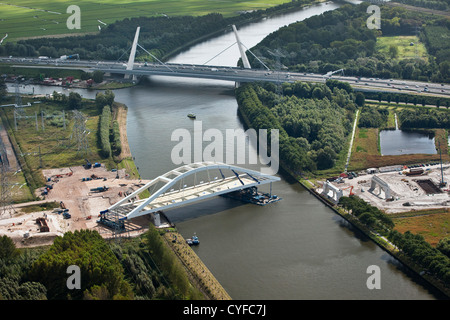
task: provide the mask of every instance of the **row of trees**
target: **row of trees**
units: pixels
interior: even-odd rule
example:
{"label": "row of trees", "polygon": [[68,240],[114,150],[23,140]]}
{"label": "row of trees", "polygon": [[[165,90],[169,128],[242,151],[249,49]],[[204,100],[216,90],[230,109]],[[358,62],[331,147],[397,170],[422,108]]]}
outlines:
{"label": "row of trees", "polygon": [[448,108],[450,105],[450,99],[437,96],[427,95],[421,95],[421,96],[413,94],[401,93],[379,92],[364,92],[365,98],[371,100],[377,100],[380,102],[385,101],[389,103],[395,103],[397,104],[402,103],[416,105],[420,105],[424,106],[429,105],[439,107],[444,107]]}
{"label": "row of trees", "polygon": [[362,199],[356,196],[341,197],[339,203],[343,207],[359,220],[367,226],[380,234],[386,236],[388,240],[392,242],[401,252],[405,254],[438,279],[442,281],[446,286],[450,286],[450,259],[448,255],[448,239],[441,242],[437,248],[433,248],[421,235],[413,234],[409,231],[403,234],[394,229],[396,225],[390,217],[377,208],[367,203]]}
{"label": "row of trees", "polygon": [[358,197],[354,196],[348,197],[340,197],[339,204],[347,210],[351,212],[352,215],[356,217],[367,226],[383,235],[387,235],[391,229],[393,229],[395,225],[392,219],[387,215],[377,208],[367,203],[362,199]]}
{"label": "row of trees", "polygon": [[402,129],[403,128],[450,128],[450,113],[445,111],[424,109],[402,109],[398,114]]}
{"label": "row of trees", "polygon": [[99,135],[100,151],[100,155],[105,158],[109,158],[112,154],[112,150],[110,140],[111,113],[111,109],[109,105],[103,107],[102,115],[101,113],[99,124]]}
{"label": "row of trees", "polygon": [[113,106],[115,97],[114,93],[110,90],[106,90],[104,93],[100,92],[96,94],[95,103],[97,108],[102,111],[99,124],[99,134],[101,151],[101,155],[106,158],[110,157],[112,155],[118,155],[121,153],[122,149],[120,134],[120,128],[119,124],[117,120],[112,121],[112,115],[110,106]]}
{"label": "row of trees", "polygon": [[147,248],[155,264],[162,274],[166,281],[170,282],[176,295],[174,298],[179,299],[201,299],[202,295],[196,288],[192,287],[187,276],[183,266],[178,259],[175,254],[164,242],[159,231],[151,224],[146,236],[147,242]]}
{"label": "row of trees", "polygon": [[391,230],[387,237],[393,243],[405,254],[407,255],[428,272],[440,279],[446,286],[450,286],[450,258],[444,253],[437,248],[433,248],[420,234],[414,234],[409,231],[407,231],[403,234],[395,230]]}
{"label": "row of trees", "polygon": [[401,0],[397,2],[403,3],[414,6],[422,7],[437,10],[446,11],[449,9],[449,5],[448,1],[442,0]]}

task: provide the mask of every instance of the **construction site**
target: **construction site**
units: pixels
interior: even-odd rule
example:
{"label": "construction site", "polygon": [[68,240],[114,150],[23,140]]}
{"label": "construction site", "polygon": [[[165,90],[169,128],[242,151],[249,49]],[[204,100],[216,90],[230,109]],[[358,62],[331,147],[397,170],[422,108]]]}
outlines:
{"label": "construction site", "polygon": [[316,191],[334,203],[338,203],[340,197],[345,196],[355,195],[363,199],[370,204],[382,210],[387,214],[427,209],[446,208],[450,207],[450,189],[449,185],[450,171],[450,163],[438,163],[422,164],[410,166],[403,166],[403,165],[378,168],[371,168],[364,171],[344,173],[338,177],[334,177],[320,183]]}
{"label": "construction site", "polygon": [[[99,218],[99,212],[107,208],[143,185],[147,181],[130,179],[124,170],[108,170],[99,164],[97,167],[93,166],[88,169],[84,166],[56,169],[42,170],[47,182],[46,186],[35,191],[43,200],[13,205],[8,213],[3,213],[0,222],[0,236],[6,235],[12,239],[18,247],[47,245],[51,244],[56,236],[62,236],[65,232],[86,229],[94,229],[107,239],[116,236],[115,230],[97,222]],[[146,229],[151,221],[149,216],[134,218],[132,222],[127,223],[125,232],[129,235],[138,235]],[[27,206],[37,206],[46,203],[52,203],[55,209],[28,213],[24,212]]]}

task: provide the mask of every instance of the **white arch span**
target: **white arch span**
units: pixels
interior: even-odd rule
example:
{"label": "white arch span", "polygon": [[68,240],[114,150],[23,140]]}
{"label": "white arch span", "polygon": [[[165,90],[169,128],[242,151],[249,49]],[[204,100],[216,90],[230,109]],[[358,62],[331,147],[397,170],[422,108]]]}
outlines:
{"label": "white arch span", "polygon": [[[204,162],[199,162],[182,166],[154,179],[108,208],[107,212],[111,214],[117,214],[120,220],[129,219],[159,211],[184,205],[210,198],[216,196],[252,187],[279,181],[279,177],[264,174],[260,172],[222,163]],[[161,187],[147,198],[137,200],[138,196],[145,191],[155,187],[162,183]],[[195,175],[207,172],[207,179],[196,184]],[[188,178],[194,177],[194,184],[188,187],[182,183]],[[219,171],[220,175],[213,178],[210,177],[210,173],[215,170]],[[228,177],[224,173],[232,174]]]}

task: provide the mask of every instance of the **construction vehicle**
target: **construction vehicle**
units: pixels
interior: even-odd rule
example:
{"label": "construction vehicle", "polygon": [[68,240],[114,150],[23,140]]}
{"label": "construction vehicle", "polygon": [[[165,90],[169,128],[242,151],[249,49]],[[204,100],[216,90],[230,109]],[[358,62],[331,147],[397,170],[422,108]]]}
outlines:
{"label": "construction vehicle", "polygon": [[90,160],[85,159],[86,163],[84,166],[85,169],[91,169],[92,168],[92,164],[88,161]]}
{"label": "construction vehicle", "polygon": [[36,219],[36,223],[40,226],[39,227],[40,232],[49,232],[49,228],[45,219],[41,217]]}
{"label": "construction vehicle", "polygon": [[109,188],[106,186],[102,186],[104,187],[99,187],[91,189],[89,190],[92,192],[103,192],[108,190]]}
{"label": "construction vehicle", "polygon": [[353,192],[353,190],[354,186],[349,186],[351,187],[347,187],[340,190],[345,190],[350,189],[349,196],[355,195]]}

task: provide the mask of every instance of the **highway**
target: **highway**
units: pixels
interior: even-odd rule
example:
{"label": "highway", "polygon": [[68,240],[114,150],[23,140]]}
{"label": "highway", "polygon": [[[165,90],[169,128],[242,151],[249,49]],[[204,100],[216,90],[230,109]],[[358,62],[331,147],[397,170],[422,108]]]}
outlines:
{"label": "highway", "polygon": [[361,78],[335,75],[331,76],[309,73],[298,73],[286,71],[277,71],[262,69],[246,69],[238,67],[195,65],[187,64],[135,63],[132,70],[126,70],[126,62],[98,61],[72,60],[66,59],[34,58],[2,57],[0,63],[9,64],[15,67],[23,67],[34,68],[39,67],[65,69],[80,69],[89,72],[97,70],[107,73],[124,74],[139,76],[148,76],[155,75],[211,79],[238,82],[238,83],[260,81],[265,81],[277,83],[301,81],[312,82],[324,82],[330,78],[349,83],[354,89],[366,91],[404,93],[440,96],[450,98],[450,85],[446,84],[422,82],[409,80],[370,78]]}

